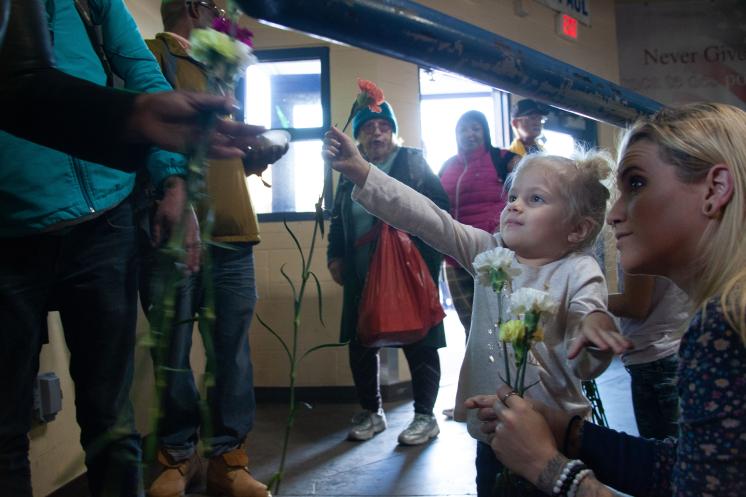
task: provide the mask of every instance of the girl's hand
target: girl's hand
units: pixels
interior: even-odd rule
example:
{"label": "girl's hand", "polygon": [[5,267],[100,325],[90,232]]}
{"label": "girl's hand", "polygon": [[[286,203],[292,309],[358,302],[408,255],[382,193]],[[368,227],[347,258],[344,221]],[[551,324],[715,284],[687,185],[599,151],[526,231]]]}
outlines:
{"label": "girl's hand", "polygon": [[367,161],[363,158],[351,138],[342,132],[337,127],[332,127],[325,135],[322,150],[322,154],[323,158],[331,163],[332,168],[340,172],[358,186],[363,186],[367,177],[370,166]]}
{"label": "girl's hand", "polygon": [[491,446],[497,457],[505,466],[527,479],[532,484],[536,485],[541,474],[550,463],[561,456],[558,451],[556,441],[551,429],[545,418],[526,401],[516,394],[511,394],[511,388],[507,386],[501,386],[498,390],[497,396],[499,400],[494,403],[493,407],[497,423],[491,438]]}
{"label": "girl's hand", "polygon": [[574,341],[568,350],[568,359],[573,359],[577,357],[585,347],[595,347],[601,351],[607,351],[619,354],[634,348],[633,344],[619,333],[611,318],[606,314],[602,312],[592,312],[585,317],[581,324],[581,336]]}

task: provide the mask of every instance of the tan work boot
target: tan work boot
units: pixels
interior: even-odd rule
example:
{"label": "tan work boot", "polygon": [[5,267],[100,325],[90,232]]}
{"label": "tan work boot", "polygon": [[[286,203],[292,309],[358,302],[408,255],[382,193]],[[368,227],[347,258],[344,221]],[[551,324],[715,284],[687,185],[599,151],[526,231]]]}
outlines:
{"label": "tan work boot", "polygon": [[207,494],[224,497],[272,497],[265,485],[253,478],[248,469],[248,457],[245,451],[240,447],[209,460],[207,475]]}
{"label": "tan work boot", "polygon": [[192,485],[198,483],[201,477],[202,471],[202,463],[199,455],[195,453],[187,459],[179,461],[175,461],[165,450],[159,450],[157,460],[161,467],[161,472],[157,478],[152,482],[148,491],[148,497],[184,497],[186,489]]}

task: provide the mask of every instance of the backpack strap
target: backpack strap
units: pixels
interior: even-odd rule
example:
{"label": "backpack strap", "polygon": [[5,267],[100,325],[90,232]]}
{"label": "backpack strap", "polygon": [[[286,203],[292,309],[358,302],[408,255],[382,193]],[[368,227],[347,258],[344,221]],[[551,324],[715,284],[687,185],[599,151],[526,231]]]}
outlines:
{"label": "backpack strap", "polygon": [[106,84],[109,88],[114,86],[114,76],[109,59],[104,49],[103,36],[101,25],[94,20],[90,5],[89,0],[74,0],[75,7],[84,25],[93,49],[96,54],[99,58],[106,76]]}
{"label": "backpack strap", "polygon": [[507,150],[495,147],[490,147],[490,154],[492,162],[496,170],[499,179],[504,183],[509,173],[508,166],[513,159],[519,155]]}
{"label": "backpack strap", "polygon": [[177,84],[176,57],[171,52],[167,42],[165,39],[159,37],[155,39],[159,39],[165,48],[162,59],[162,65],[161,69],[164,76],[173,89],[177,89]]}

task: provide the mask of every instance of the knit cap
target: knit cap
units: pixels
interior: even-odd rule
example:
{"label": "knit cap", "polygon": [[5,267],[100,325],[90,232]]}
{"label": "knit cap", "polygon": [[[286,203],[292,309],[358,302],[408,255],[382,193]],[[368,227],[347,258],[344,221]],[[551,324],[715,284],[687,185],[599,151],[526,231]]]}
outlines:
{"label": "knit cap", "polygon": [[384,101],[380,106],[382,111],[378,113],[372,111],[366,106],[353,117],[352,124],[353,137],[357,138],[362,125],[368,121],[374,119],[386,119],[391,125],[393,134],[397,134],[397,121],[393,110],[389,104]]}

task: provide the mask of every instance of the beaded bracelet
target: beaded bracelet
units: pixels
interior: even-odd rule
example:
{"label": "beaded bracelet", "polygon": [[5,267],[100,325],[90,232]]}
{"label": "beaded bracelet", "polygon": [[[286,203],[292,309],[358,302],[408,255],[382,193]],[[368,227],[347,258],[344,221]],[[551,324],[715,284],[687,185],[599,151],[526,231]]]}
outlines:
{"label": "beaded bracelet", "polygon": [[552,493],[553,497],[568,497],[568,492],[578,473],[587,468],[583,462],[579,460],[570,460],[565,465],[552,488]]}
{"label": "beaded bracelet", "polygon": [[577,492],[579,488],[580,484],[585,477],[593,475],[593,473],[591,469],[586,468],[578,472],[574,478],[568,492],[568,497],[576,497]]}

